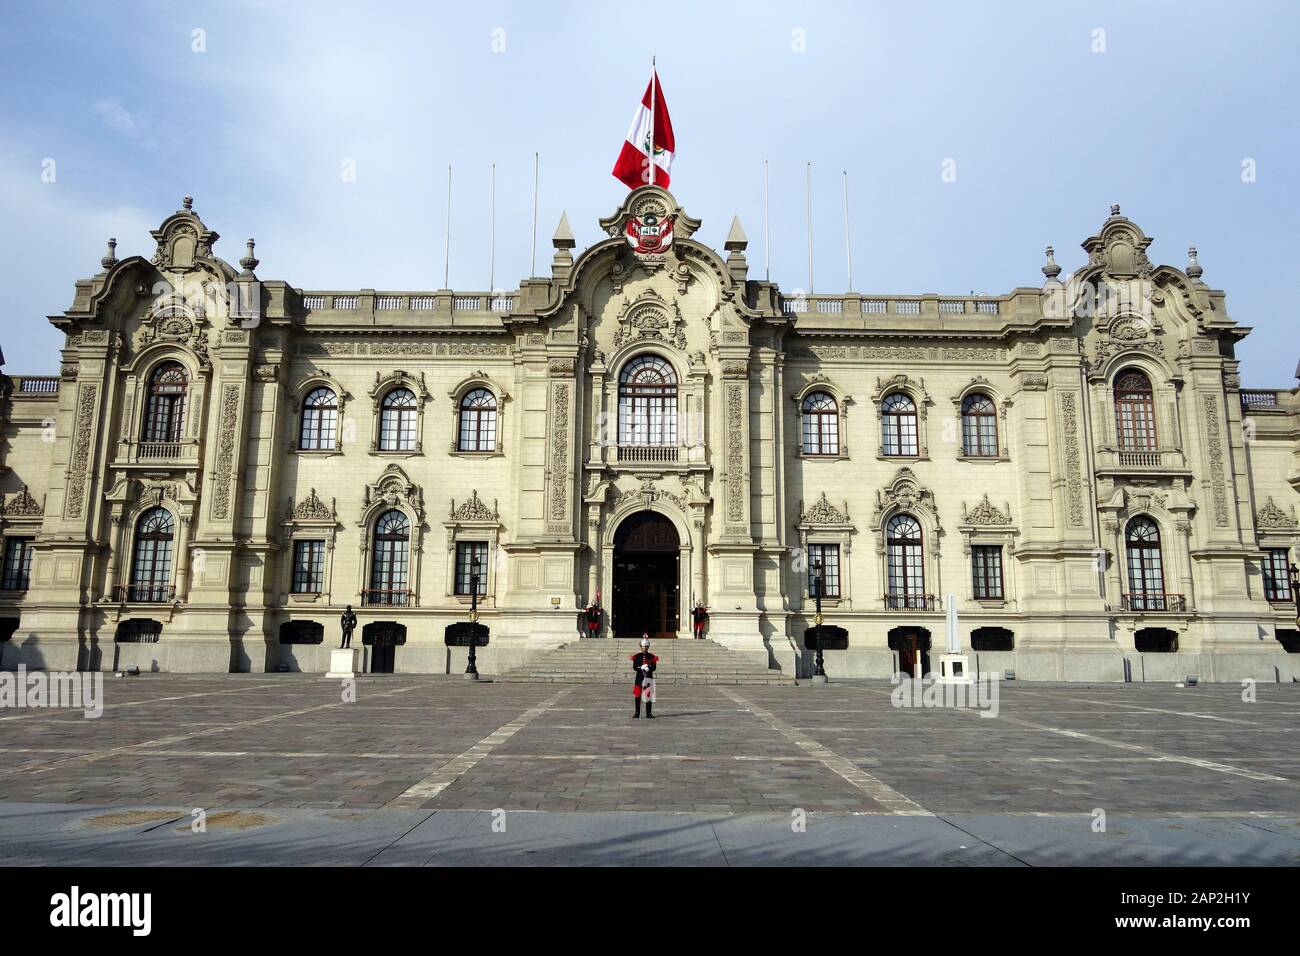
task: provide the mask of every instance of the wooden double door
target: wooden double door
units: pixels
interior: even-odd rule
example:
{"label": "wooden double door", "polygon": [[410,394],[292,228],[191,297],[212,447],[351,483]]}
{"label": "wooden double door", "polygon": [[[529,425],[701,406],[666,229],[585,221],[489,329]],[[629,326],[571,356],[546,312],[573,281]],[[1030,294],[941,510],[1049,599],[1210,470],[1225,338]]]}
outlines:
{"label": "wooden double door", "polygon": [[660,639],[677,637],[680,620],[680,558],[679,539],[675,528],[667,518],[654,512],[644,511],[631,516],[620,526],[615,538],[611,631],[614,637],[639,638],[644,634]]}

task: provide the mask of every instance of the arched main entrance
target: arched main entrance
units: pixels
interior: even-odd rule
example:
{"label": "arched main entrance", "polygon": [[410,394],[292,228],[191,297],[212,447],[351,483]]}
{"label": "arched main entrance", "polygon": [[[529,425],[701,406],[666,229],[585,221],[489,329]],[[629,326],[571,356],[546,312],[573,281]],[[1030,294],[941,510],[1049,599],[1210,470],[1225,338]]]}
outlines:
{"label": "arched main entrance", "polygon": [[642,511],[629,516],[618,528],[614,538],[612,632],[615,637],[639,638],[643,632],[654,638],[676,638],[679,624],[680,592],[679,575],[680,541],[674,524],[663,515],[650,511]]}

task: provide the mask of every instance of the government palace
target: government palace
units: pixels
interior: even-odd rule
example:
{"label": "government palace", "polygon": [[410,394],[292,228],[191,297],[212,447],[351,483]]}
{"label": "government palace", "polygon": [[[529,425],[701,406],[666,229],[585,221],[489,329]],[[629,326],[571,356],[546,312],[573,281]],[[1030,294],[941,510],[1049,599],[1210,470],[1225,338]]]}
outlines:
{"label": "government palace", "polygon": [[692,637],[692,609],[706,607],[705,638],[781,675],[806,677],[812,661],[803,639],[817,611],[848,638],[824,656],[831,678],[923,673],[943,649],[949,608],[956,609],[961,651],[979,671],[1047,681],[1291,681],[1300,676],[1300,634],[1291,568],[1300,545],[1300,391],[1242,389],[1235,349],[1249,330],[1229,317],[1224,293],[1206,285],[1193,248],[1185,268],[1151,263],[1146,234],[1115,207],[1083,245],[1087,265],[1065,276],[1048,247],[1042,283],[991,296],[804,294],[754,276],[738,219],[718,252],[693,238],[700,226],[667,190],[645,185],[599,223],[605,238],[579,253],[566,218],[555,232],[550,273],[506,292],[307,290],[260,276],[252,239],[236,265],[224,260],[189,198],[154,231],[152,255],[117,258],[115,243],[53,323],[65,336],[58,376],[0,375],[0,656],[4,669],[327,672],[346,606],[352,605],[366,671],[459,673],[469,652],[445,630],[475,613],[491,635],[476,657],[484,674],[506,674],[571,641],[589,641],[586,607],[605,609],[596,639]]}

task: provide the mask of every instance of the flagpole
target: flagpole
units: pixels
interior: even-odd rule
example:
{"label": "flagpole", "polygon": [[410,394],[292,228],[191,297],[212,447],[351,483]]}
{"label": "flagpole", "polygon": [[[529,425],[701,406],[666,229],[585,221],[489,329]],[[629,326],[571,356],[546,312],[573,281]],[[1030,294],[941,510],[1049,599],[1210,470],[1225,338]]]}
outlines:
{"label": "flagpole", "polygon": [[656,82],[655,55],[652,55],[652,70],[650,96],[651,100],[650,109],[651,121],[649,139],[650,185],[655,185],[656,179],[656,173],[654,157],[655,121],[655,109],[657,97]]}
{"label": "flagpole", "polygon": [[850,227],[847,172],[846,169],[843,173],[844,183],[844,222],[847,266],[848,292],[853,292]]}
{"label": "flagpole", "polygon": [[764,159],[763,172],[763,196],[764,218],[764,253],[765,281],[770,281],[770,258],[769,254],[770,242],[769,219],[769,177],[768,160]]}
{"label": "flagpole", "polygon": [[452,168],[449,163],[448,170],[448,182],[446,216],[445,243],[444,278],[443,289],[449,289],[449,257],[450,235],[451,199],[452,191]]}
{"label": "flagpole", "polygon": [[811,162],[806,163],[806,208],[808,259],[808,294],[812,296],[814,289],[813,254],[813,236],[811,194]]}
{"label": "flagpole", "polygon": [[536,273],[535,265],[538,201],[539,159],[539,153],[535,151],[534,158],[534,193],[531,248],[530,257],[530,277],[534,277]]}
{"label": "flagpole", "polygon": [[494,278],[495,272],[495,163],[492,163],[491,168],[490,232],[490,268],[488,289],[490,294],[495,290]]}

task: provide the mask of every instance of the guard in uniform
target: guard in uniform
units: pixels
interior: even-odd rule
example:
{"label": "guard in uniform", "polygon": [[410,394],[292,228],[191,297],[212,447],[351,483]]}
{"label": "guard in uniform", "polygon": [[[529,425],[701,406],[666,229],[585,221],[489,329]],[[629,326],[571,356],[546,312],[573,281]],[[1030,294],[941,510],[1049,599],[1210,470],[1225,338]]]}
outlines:
{"label": "guard in uniform", "polygon": [[695,639],[702,639],[705,626],[708,619],[708,611],[706,606],[701,602],[697,602],[691,613],[694,635]]}
{"label": "guard in uniform", "polygon": [[634,670],[634,719],[640,717],[641,703],[644,698],[646,705],[646,718],[654,719],[653,704],[655,700],[655,673],[658,657],[649,651],[650,643],[646,633],[640,643],[641,650],[631,657]]}
{"label": "guard in uniform", "polygon": [[599,603],[599,596],[597,600],[586,608],[585,615],[586,624],[589,638],[598,638],[603,618],[603,610]]}

